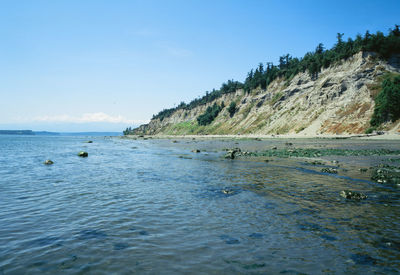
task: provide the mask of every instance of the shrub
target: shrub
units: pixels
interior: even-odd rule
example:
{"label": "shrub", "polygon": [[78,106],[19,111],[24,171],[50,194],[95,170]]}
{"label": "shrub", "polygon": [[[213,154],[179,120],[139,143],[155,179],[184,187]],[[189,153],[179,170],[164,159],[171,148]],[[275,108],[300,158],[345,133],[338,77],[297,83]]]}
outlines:
{"label": "shrub", "polygon": [[380,92],[375,99],[375,107],[373,115],[370,122],[371,126],[375,126],[376,127],[385,122],[390,121],[394,121],[400,118],[400,76],[398,75],[391,79],[389,75],[382,83],[382,88]]}
{"label": "shrub", "polygon": [[365,132],[366,134],[370,134],[374,132],[376,129],[375,127],[369,127]]}
{"label": "shrub", "polygon": [[198,124],[201,125],[207,125],[211,123],[218,115],[221,110],[222,110],[221,106],[218,106],[215,102],[214,104],[211,108],[211,106],[208,107],[204,113],[197,118]]}
{"label": "shrub", "polygon": [[229,106],[228,111],[230,115],[230,117],[234,117],[233,116],[237,110],[236,105],[236,103],[235,102],[231,102]]}

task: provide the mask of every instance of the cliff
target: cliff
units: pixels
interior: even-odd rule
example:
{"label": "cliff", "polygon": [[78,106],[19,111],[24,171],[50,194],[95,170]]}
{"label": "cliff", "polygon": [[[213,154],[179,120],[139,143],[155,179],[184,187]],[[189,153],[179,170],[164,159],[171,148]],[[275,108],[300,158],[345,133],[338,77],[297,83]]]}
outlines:
{"label": "cliff", "polygon": [[[380,60],[372,53],[359,52],[346,60],[321,70],[317,76],[312,77],[307,72],[299,73],[289,80],[278,78],[271,82],[265,90],[258,88],[246,93],[241,88],[232,93],[225,94],[213,101],[196,107],[190,110],[183,108],[175,110],[169,117],[152,119],[149,124],[142,125],[134,130],[133,134],[165,134],[169,135],[202,134],[283,134],[315,135],[320,134],[357,134],[364,133],[370,126],[369,122],[373,113],[375,104],[374,98],[379,91],[380,83],[384,75],[388,73],[400,74],[400,60],[399,56],[392,57],[389,61]],[[198,125],[197,119],[207,108],[215,103],[221,106],[222,102],[224,107],[218,114],[211,124],[204,126]],[[381,126],[387,131],[400,132],[400,120]],[[236,112],[231,116],[227,110],[231,102],[236,102]]]}

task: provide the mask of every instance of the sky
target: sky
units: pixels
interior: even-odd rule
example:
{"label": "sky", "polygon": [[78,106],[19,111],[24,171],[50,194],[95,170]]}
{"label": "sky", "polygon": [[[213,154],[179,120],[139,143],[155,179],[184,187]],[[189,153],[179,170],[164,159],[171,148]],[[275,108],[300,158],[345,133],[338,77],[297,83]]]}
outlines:
{"label": "sky", "polygon": [[327,48],[334,46],[337,32],[344,33],[344,40],[360,33],[382,31],[386,34],[396,24],[400,24],[400,1],[381,0],[377,1],[319,1],[295,0],[291,1],[253,0],[212,0],[153,1],[91,0],[46,1],[0,0],[0,129],[25,129],[55,131],[121,131],[129,126],[137,126],[147,122],[162,109],[174,107],[182,101],[188,102],[202,95],[230,79],[244,81],[247,73],[259,63],[271,61],[277,63],[279,56],[289,53],[295,57],[301,57],[322,42]]}

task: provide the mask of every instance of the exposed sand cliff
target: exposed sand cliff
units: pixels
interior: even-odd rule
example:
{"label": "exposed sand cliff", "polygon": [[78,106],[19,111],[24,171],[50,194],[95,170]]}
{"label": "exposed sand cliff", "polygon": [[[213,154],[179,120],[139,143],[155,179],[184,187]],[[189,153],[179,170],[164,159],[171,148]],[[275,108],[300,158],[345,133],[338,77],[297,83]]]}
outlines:
{"label": "exposed sand cliff", "polygon": [[[393,58],[388,62],[373,58],[373,54],[360,52],[347,60],[321,71],[316,79],[311,78],[308,73],[299,73],[289,81],[278,79],[272,82],[266,90],[256,89],[247,94],[242,90],[238,90],[234,93],[224,95],[213,102],[188,110],[180,109],[164,120],[154,119],[148,124],[141,126],[135,130],[135,134],[153,134],[176,135],[199,134],[257,134],[261,135],[282,134],[314,135],[323,134],[357,134],[364,133],[369,126],[369,122],[374,110],[374,102],[373,97],[378,91],[380,78],[387,72],[400,73],[399,58]],[[226,106],[212,123],[206,126],[199,126],[196,120],[209,106],[215,103],[220,104],[224,102]],[[398,133],[400,129],[400,121],[384,125],[390,133]],[[237,103],[237,110],[233,117],[229,115],[227,106],[233,101]]]}

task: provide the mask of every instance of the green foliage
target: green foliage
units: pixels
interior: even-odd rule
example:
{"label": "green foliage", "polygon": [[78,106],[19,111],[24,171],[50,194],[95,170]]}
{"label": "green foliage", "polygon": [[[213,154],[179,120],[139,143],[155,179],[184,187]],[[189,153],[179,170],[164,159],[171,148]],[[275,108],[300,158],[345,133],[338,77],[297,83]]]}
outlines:
{"label": "green foliage", "polygon": [[127,127],[129,128],[125,128],[127,129],[123,131],[123,135],[128,135],[132,133],[132,131],[131,127]]}
{"label": "green foliage", "polygon": [[400,76],[398,75],[392,78],[389,75],[382,83],[382,89],[375,99],[375,107],[373,115],[370,122],[371,126],[377,127],[382,123],[389,121],[394,121],[400,118]]}
{"label": "green foliage", "polygon": [[370,134],[374,132],[376,129],[375,127],[369,127],[365,132],[366,134]]}
{"label": "green foliage", "polygon": [[236,108],[236,104],[235,102],[231,102],[229,106],[228,111],[230,115],[230,117],[234,117],[233,116],[237,110]]}
{"label": "green foliage", "polygon": [[270,103],[272,105],[274,105],[283,95],[283,93],[281,92],[279,92],[275,94],[272,99]]}
{"label": "green foliage", "polygon": [[198,124],[201,125],[207,125],[211,123],[218,115],[221,110],[222,110],[221,106],[220,106],[215,103],[214,104],[213,106],[209,106],[204,113],[197,118]]}
{"label": "green foliage", "polygon": [[[156,115],[153,116],[153,119],[160,119],[161,121],[165,118],[169,117],[176,111],[180,109],[190,110],[194,108],[211,102],[221,97],[222,95],[235,92],[239,89],[243,89],[243,84],[237,81],[232,80],[228,80],[227,82],[222,84],[221,88],[218,90],[213,89],[212,93],[207,91],[205,96],[193,100],[188,104],[181,102],[177,107],[163,110]],[[222,108],[225,107],[223,103]]]}
{"label": "green foliage", "polygon": [[381,31],[371,35],[367,30],[364,36],[358,34],[354,40],[350,38],[346,41],[343,39],[344,33],[337,33],[337,43],[330,49],[326,50],[321,42],[314,51],[306,53],[303,58],[294,58],[289,54],[285,54],[279,58],[279,65],[275,65],[271,62],[267,62],[265,67],[261,62],[256,69],[249,72],[244,83],[228,79],[227,83],[223,83],[219,90],[214,89],[210,92],[207,91],[204,96],[196,99],[187,104],[182,102],[177,106],[173,108],[163,110],[152,118],[162,120],[170,116],[179,109],[190,110],[198,106],[207,104],[221,97],[222,95],[236,92],[239,89],[243,89],[248,93],[252,90],[258,88],[266,90],[269,84],[278,77],[282,77],[286,80],[293,78],[298,72],[308,72],[312,78],[318,78],[318,75],[321,70],[348,58],[361,51],[372,52],[376,53],[378,58],[388,59],[394,54],[400,54],[400,30],[397,24],[394,29],[389,31],[388,35],[385,36]]}

